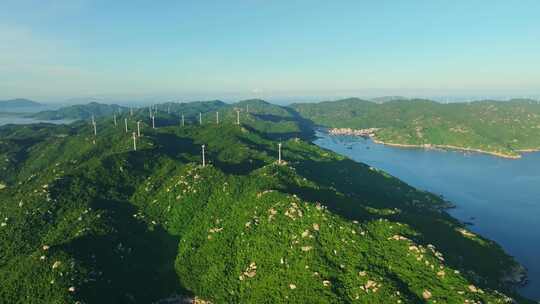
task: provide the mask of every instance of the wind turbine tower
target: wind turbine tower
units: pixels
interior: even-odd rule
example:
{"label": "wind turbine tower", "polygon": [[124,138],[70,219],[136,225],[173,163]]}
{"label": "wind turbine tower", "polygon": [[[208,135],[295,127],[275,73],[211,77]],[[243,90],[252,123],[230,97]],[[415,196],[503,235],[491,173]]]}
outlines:
{"label": "wind turbine tower", "polygon": [[135,151],[137,150],[136,143],[136,133],[134,132],[132,133],[133,143],[133,150]]}
{"label": "wind turbine tower", "polygon": [[236,110],[237,116],[237,120],[236,124],[239,125],[240,125],[240,110]]}
{"label": "wind turbine tower", "polygon": [[128,133],[128,125],[127,118],[124,119],[125,123],[125,132]]}
{"label": "wind turbine tower", "polygon": [[205,159],[205,145],[202,145],[202,167],[205,167],[206,164]]}
{"label": "wind turbine tower", "polygon": [[281,141],[278,145],[278,164],[281,164],[282,162],[281,152],[282,145]]}
{"label": "wind turbine tower", "polygon": [[141,121],[137,121],[137,136],[139,137],[141,136],[140,129],[140,125]]}

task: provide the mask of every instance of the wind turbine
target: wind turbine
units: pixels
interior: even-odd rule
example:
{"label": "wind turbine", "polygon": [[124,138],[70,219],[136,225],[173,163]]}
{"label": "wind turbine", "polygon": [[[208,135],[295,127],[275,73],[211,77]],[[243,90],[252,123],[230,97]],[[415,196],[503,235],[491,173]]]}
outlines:
{"label": "wind turbine", "polygon": [[94,138],[93,139],[93,144],[96,144],[97,132],[96,121],[95,123],[94,115],[92,115],[92,118],[91,123],[93,127]]}

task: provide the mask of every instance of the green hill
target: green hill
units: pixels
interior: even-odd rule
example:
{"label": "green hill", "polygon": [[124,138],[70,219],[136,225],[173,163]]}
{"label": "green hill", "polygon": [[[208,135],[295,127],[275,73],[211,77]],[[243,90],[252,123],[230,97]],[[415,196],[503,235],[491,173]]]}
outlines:
{"label": "green hill", "polygon": [[17,99],[0,100],[0,112],[11,113],[21,113],[36,112],[45,109],[46,105],[36,102],[32,100],[21,98],[15,98]]}
{"label": "green hill", "polygon": [[514,100],[506,102],[496,101],[479,101],[467,103],[455,103],[443,104],[428,100],[415,99],[411,100],[391,101],[379,104],[368,101],[352,98],[333,102],[323,102],[315,104],[296,104],[292,106],[300,115],[318,125],[329,127],[362,129],[363,128],[379,128],[375,135],[375,139],[389,144],[419,146],[430,145],[469,149],[475,149],[507,157],[518,157],[521,151],[540,149],[540,103],[532,100]]}
{"label": "green hill", "polygon": [[43,106],[43,105],[37,102],[31,100],[19,98],[18,99],[2,100],[0,100],[0,111],[7,110],[15,109],[28,108],[35,107],[39,107]]}
{"label": "green hill", "polygon": [[[294,120],[296,114],[289,109],[255,101],[247,101],[219,107],[221,121],[214,121],[214,112],[205,113],[202,127],[194,120],[182,126],[177,112],[158,110],[155,130],[149,123],[147,109],[140,109],[131,116],[125,111],[121,120],[128,117],[128,134],[120,125],[115,127],[110,117],[97,118],[98,135],[94,144],[93,130],[87,120],[67,125],[0,126],[0,249],[0,299],[8,303],[166,303],[166,299],[196,298],[215,303],[410,303],[506,303],[510,297],[521,303],[533,303],[517,296],[502,278],[518,264],[495,243],[472,233],[443,210],[448,204],[435,195],[415,189],[387,174],[313,145],[303,123]],[[142,136],[133,152],[131,134],[138,120],[143,121]],[[283,142],[284,164],[276,163],[278,138]],[[209,165],[201,167],[201,144],[206,145]],[[241,125],[236,124],[236,112],[241,111]],[[244,109],[249,104],[249,115]]]}
{"label": "green hill", "polygon": [[50,110],[42,111],[29,116],[36,119],[45,120],[57,120],[66,119],[71,120],[88,119],[92,117],[93,114],[96,117],[112,116],[115,113],[120,113],[129,111],[129,108],[117,105],[102,104],[96,102],[92,102],[87,104],[67,106],[56,110]]}

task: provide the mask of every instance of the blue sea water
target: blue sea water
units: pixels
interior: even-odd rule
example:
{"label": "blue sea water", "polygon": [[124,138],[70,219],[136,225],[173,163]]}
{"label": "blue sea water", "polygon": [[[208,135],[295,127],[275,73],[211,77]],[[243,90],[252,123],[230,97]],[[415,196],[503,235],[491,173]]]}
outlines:
{"label": "blue sea water", "polygon": [[527,153],[519,160],[511,160],[478,153],[467,153],[456,151],[415,149],[393,147],[373,143],[370,139],[346,136],[333,137],[318,131],[318,139],[313,142],[322,147],[383,170],[417,188],[443,195],[448,200],[455,204],[457,208],[449,210],[450,214],[462,221],[474,223],[469,229],[497,242],[528,269],[529,284],[519,290],[521,294],[533,299],[540,299],[540,153]]}

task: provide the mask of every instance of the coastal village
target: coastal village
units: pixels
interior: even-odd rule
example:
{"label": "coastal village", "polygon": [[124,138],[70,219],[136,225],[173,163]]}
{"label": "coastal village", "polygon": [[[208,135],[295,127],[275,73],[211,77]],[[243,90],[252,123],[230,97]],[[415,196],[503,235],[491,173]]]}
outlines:
{"label": "coastal village", "polygon": [[379,128],[354,129],[350,128],[332,128],[327,130],[330,135],[345,135],[354,136],[369,137],[373,137],[375,136],[375,132],[379,130]]}

